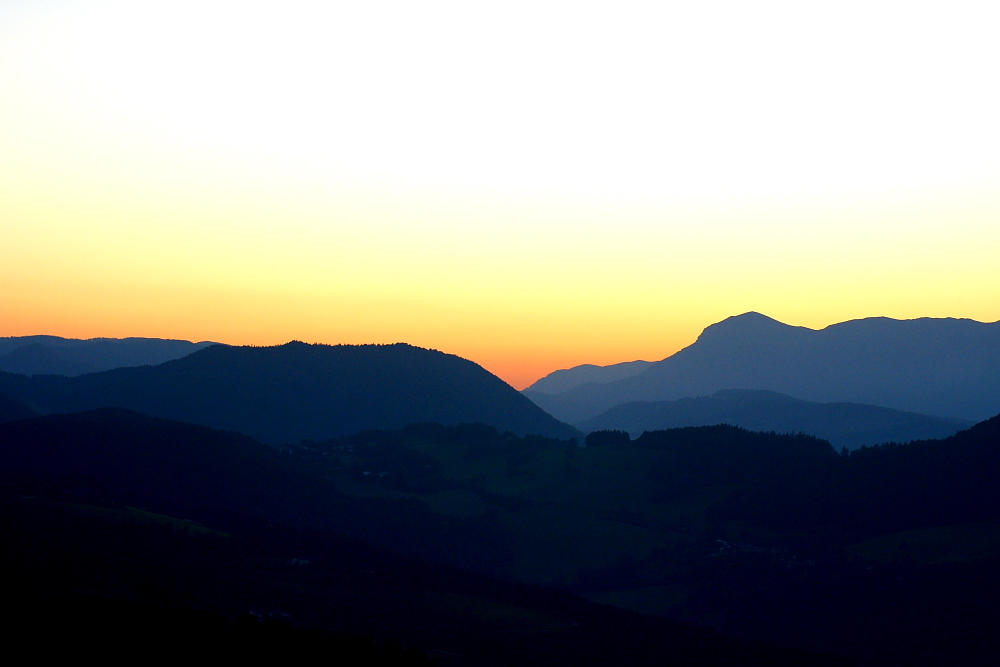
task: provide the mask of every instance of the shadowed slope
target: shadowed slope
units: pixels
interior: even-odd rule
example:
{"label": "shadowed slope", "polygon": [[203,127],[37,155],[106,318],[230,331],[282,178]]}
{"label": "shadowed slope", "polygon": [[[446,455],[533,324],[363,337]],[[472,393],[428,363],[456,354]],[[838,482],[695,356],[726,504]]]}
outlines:
{"label": "shadowed slope", "polygon": [[707,327],[695,343],[633,377],[604,384],[584,384],[554,396],[531,392],[525,394],[555,417],[576,424],[620,404],[635,401],[660,401],[707,395],[723,389],[764,389],[819,402],[845,401],[875,405],[919,413],[978,421],[1000,412],[1000,323],[987,324],[970,320],[925,318],[913,320],[870,318],[845,322],[817,330],[786,325],[757,313],[747,313]]}
{"label": "shadowed slope", "polygon": [[246,516],[360,538],[390,547],[408,555],[484,569],[504,564],[504,536],[490,525],[435,515],[424,504],[399,500],[357,499],[339,494],[329,482],[292,462],[275,449],[242,435],[156,418],[118,409],[103,409],[84,413],[46,416],[0,425],[0,476],[6,489],[20,484],[77,500],[108,499],[170,515],[191,518],[218,527],[236,516]]}
{"label": "shadowed slope", "polygon": [[647,431],[693,426],[705,426],[725,423],[756,431],[774,431],[782,433],[807,433],[829,441],[838,451],[842,446],[850,449],[886,442],[899,442],[946,437],[972,424],[961,420],[952,420],[857,403],[819,403],[804,401],[785,395],[762,390],[722,390],[710,396],[680,399],[676,401],[636,402],[622,404],[576,425],[585,432],[600,430],[624,430],[635,436]]}
{"label": "shadowed slope", "polygon": [[578,436],[577,430],[552,418],[507,384],[473,362],[451,355],[405,345],[325,346],[293,342],[282,346],[261,348],[214,346],[178,360],[152,367],[125,368],[73,378],[0,374],[0,390],[43,413],[75,412],[102,407],[120,407],[156,416],[241,432],[269,442],[322,439],[368,429],[397,428],[413,422],[461,423],[482,422],[504,430],[566,438]]}
{"label": "shadowed slope", "polygon": [[4,423],[28,418],[38,416],[35,412],[23,405],[5,395],[0,394],[0,423]]}

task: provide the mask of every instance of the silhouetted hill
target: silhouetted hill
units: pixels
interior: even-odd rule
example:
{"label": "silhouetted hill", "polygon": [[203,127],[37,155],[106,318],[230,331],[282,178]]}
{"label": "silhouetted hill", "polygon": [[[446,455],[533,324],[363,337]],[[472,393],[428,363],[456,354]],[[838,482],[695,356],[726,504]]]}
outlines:
{"label": "silhouetted hill", "polygon": [[559,394],[586,383],[606,383],[637,375],[648,369],[652,362],[638,360],[605,366],[586,364],[563,370],[558,370],[540,379],[523,391],[528,392],[539,392],[549,394]]}
{"label": "silhouetted hill", "polygon": [[729,424],[755,431],[775,431],[781,433],[806,433],[827,440],[838,450],[843,447],[850,449],[887,442],[903,442],[946,437],[973,424],[960,420],[952,420],[874,406],[851,403],[815,403],[764,390],[722,390],[710,396],[655,402],[635,402],[622,404],[576,425],[585,433],[601,430],[622,430],[636,436],[645,431],[718,424]]}
{"label": "silhouetted hill", "polygon": [[931,415],[978,421],[1000,412],[1000,323],[982,323],[965,319],[934,319],[896,320],[888,318],[872,318],[849,321],[817,330],[786,325],[757,313],[747,313],[707,327],[695,343],[633,377],[603,384],[587,383],[554,396],[532,391],[525,394],[551,414],[569,423],[579,423],[620,404],[636,401],[660,401],[707,395],[723,389],[761,389],[783,393],[808,401],[860,403]]}
{"label": "silhouetted hill", "polygon": [[649,469],[649,476],[659,488],[658,499],[665,500],[683,496],[710,487],[722,485],[760,484],[805,475],[836,462],[838,457],[828,442],[808,435],[755,432],[729,425],[716,425],[644,432],[634,443],[634,447],[658,452],[659,456]]}
{"label": "silhouetted hill", "polygon": [[0,338],[0,371],[30,375],[47,374],[72,376],[124,367],[154,365],[182,357],[213,344],[209,342],[193,343],[186,341],[143,338],[128,338],[122,339],[100,338],[83,340],[44,336],[33,336]]}
{"label": "silhouetted hill", "polygon": [[5,395],[0,394],[0,423],[19,420],[37,416],[35,412],[23,405]]}
{"label": "silhouetted hill", "polygon": [[449,424],[481,422],[520,434],[531,433],[561,438],[579,437],[574,427],[558,422],[514,389],[478,365],[461,357],[405,345],[326,346],[293,342],[281,346],[260,348],[213,346],[177,360],[150,367],[123,368],[75,377],[0,375],[0,391],[43,413],[71,413],[103,407],[120,407],[151,415],[244,433],[271,443],[335,437],[366,429],[397,428],[416,421]]}

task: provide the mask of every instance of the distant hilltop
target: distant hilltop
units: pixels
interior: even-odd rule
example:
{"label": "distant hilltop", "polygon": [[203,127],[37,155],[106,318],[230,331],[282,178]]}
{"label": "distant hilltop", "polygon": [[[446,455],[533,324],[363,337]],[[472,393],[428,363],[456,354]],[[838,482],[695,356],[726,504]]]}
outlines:
{"label": "distant hilltop", "polygon": [[[708,326],[694,344],[661,361],[626,367],[637,374],[621,378],[621,364],[609,367],[586,367],[585,372],[561,371],[542,379],[523,393],[557,418],[576,425],[623,403],[638,401],[666,401],[709,395],[724,389],[770,390],[808,401],[861,403],[917,413],[973,421],[983,420],[1000,412],[1000,323],[982,323],[964,318],[898,320],[882,317],[851,320],[818,330],[787,325],[753,311]],[[559,386],[552,379],[576,380]]]}
{"label": "distant hilltop", "polygon": [[557,394],[562,393],[580,385],[592,382],[602,384],[638,375],[647,370],[652,362],[639,360],[628,362],[623,362],[607,366],[601,366],[590,364],[585,364],[568,369],[558,370],[551,373],[537,381],[525,390],[549,394]]}
{"label": "distant hilltop", "polygon": [[519,435],[534,434],[565,439],[581,436],[576,429],[551,417],[519,392],[474,362],[452,355],[407,345],[316,345],[294,342],[272,347],[244,347],[212,345],[184,357],[153,366],[123,368],[73,377],[0,373],[0,392],[19,404],[40,414],[77,412],[107,407],[128,409],[148,415],[240,432],[274,444],[346,435],[369,429],[392,429],[419,422],[450,424],[481,422]]}
{"label": "distant hilltop", "polygon": [[56,336],[37,335],[32,336],[0,338],[0,371],[30,375],[55,375],[74,376],[110,370],[116,368],[159,364],[183,357],[216,343],[150,338],[115,338],[69,339]]}

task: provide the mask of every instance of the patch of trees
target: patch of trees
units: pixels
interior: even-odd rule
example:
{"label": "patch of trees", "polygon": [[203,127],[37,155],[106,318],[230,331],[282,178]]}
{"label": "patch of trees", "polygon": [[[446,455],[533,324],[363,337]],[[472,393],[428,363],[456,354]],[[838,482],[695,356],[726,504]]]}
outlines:
{"label": "patch of trees", "polygon": [[461,449],[463,461],[471,461],[498,456],[505,460],[506,474],[511,477],[520,474],[524,465],[534,460],[540,451],[549,448],[565,449],[576,444],[574,440],[563,440],[536,435],[519,436],[509,431],[502,432],[491,426],[480,423],[449,425],[419,423],[393,430],[372,430],[320,442],[304,441],[296,448],[286,449],[332,470],[337,467],[350,473],[356,481],[376,482],[396,490],[424,493],[458,487],[455,483],[440,477],[440,463],[430,455],[415,448],[420,445],[433,444]]}
{"label": "patch of trees", "polygon": [[649,477],[658,486],[658,500],[666,501],[710,486],[756,484],[808,475],[837,461],[838,457],[828,442],[802,434],[759,433],[728,425],[719,425],[644,432],[634,443],[636,447],[656,452],[657,456],[649,468]]}
{"label": "patch of trees", "polygon": [[998,416],[948,438],[862,448],[830,459],[818,465],[759,480],[734,494],[708,514],[715,521],[743,521],[759,526],[789,531],[837,530],[850,540],[910,529],[1000,518],[1000,495],[997,491],[996,480],[1000,465],[1000,420]]}
{"label": "patch of trees", "polygon": [[629,433],[621,430],[598,430],[590,433],[586,436],[585,443],[586,447],[591,447],[615,445],[626,445],[631,441]]}

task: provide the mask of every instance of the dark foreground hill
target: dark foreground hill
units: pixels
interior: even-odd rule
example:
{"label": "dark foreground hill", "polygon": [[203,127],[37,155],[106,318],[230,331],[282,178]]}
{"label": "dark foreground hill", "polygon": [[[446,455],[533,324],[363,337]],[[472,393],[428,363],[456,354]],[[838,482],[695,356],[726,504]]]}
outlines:
{"label": "dark foreground hill", "polygon": [[963,319],[934,319],[896,320],[888,318],[869,318],[840,323],[818,330],[786,325],[757,313],[747,313],[707,327],[694,344],[661,361],[653,363],[641,374],[611,382],[583,384],[554,395],[531,391],[525,394],[556,418],[577,424],[620,404],[635,401],[661,401],[708,395],[723,389],[769,390],[817,402],[852,402],[977,422],[1000,412],[1000,323],[984,323]]}
{"label": "dark foreground hill", "polygon": [[[341,664],[422,664],[425,651],[444,665],[803,665],[842,664],[846,661],[730,638],[712,630],[597,605],[567,592],[509,582],[449,566],[400,557],[432,549],[441,554],[501,551],[503,530],[476,533],[468,527],[489,525],[478,519],[460,521],[432,514],[421,502],[347,498],[295,457],[241,436],[106,408],[89,414],[48,416],[0,425],[0,565],[5,573],[0,590],[12,614],[3,627],[13,643],[31,641],[36,655],[56,655],[58,646],[113,655],[127,644],[129,657],[193,650],[202,657],[244,657],[248,646],[258,647],[254,660],[316,658]],[[392,544],[392,550],[355,539],[361,534]],[[341,661],[360,650],[364,662]],[[331,637],[314,628],[353,635]],[[382,641],[399,640],[408,650]],[[374,635],[378,645],[357,635]]]}
{"label": "dark foreground hill", "polygon": [[271,443],[335,437],[366,429],[397,428],[416,421],[450,424],[480,422],[520,434],[531,433],[562,438],[578,437],[577,430],[554,419],[514,389],[478,365],[460,357],[406,345],[326,346],[293,342],[281,346],[260,348],[213,346],[177,360],[150,367],[124,368],[76,377],[0,375],[0,391],[44,414],[76,412],[103,407],[119,407],[151,415],[244,433]]}
{"label": "dark foreground hill", "polygon": [[154,365],[177,359],[214,344],[210,342],[193,343],[188,341],[147,338],[127,338],[123,339],[99,338],[84,340],[41,335],[33,336],[0,338],[0,371],[30,375],[49,374],[72,376],[124,367]]}
{"label": "dark foreground hill", "polygon": [[670,401],[625,403],[576,425],[585,433],[600,430],[623,430],[635,436],[647,431],[718,424],[730,424],[755,431],[775,431],[781,433],[808,433],[828,441],[838,450],[844,446],[851,450],[862,446],[891,442],[905,442],[946,437],[972,425],[969,421],[939,418],[874,406],[851,403],[819,403],[800,400],[783,394],[761,390],[724,390],[708,396]]}

